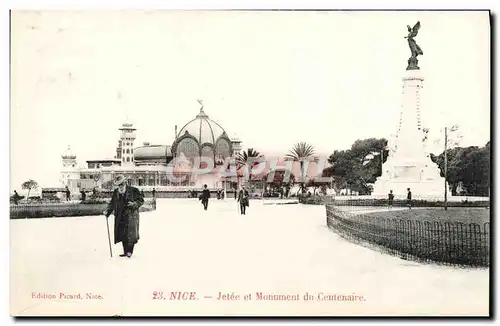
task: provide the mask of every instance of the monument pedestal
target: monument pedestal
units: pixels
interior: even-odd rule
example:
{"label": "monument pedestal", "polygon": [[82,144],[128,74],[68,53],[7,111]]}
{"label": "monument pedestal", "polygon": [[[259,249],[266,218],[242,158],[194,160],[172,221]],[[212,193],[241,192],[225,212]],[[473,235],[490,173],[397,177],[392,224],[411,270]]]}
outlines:
{"label": "monument pedestal", "polygon": [[[382,165],[382,174],[375,182],[372,196],[378,198],[386,198],[391,189],[396,198],[406,198],[407,190],[410,187],[413,199],[444,199],[445,181],[440,175],[439,167],[430,158],[424,147],[424,134],[422,129],[420,113],[420,96],[423,80],[420,70],[407,70],[403,80],[403,98],[399,123],[393,147],[386,162]],[[449,188],[445,186],[450,196]]]}

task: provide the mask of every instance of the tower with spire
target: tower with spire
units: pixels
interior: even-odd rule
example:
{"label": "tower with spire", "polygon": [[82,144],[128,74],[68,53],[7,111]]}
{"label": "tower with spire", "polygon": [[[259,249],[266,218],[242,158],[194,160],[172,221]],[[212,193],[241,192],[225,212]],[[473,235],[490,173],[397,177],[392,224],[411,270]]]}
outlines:
{"label": "tower with spire", "polygon": [[119,128],[120,132],[120,137],[118,141],[118,146],[116,150],[116,158],[121,159],[122,165],[134,165],[134,153],[133,155],[134,147],[134,142],[136,138],[136,130],[131,123],[126,122],[122,124],[121,128]]}
{"label": "tower with spire", "polygon": [[68,145],[67,149],[65,150],[61,156],[62,160],[62,166],[60,178],[60,184],[64,187],[68,186],[71,192],[78,192],[78,181],[80,178],[80,174],[79,169],[77,166],[77,157],[71,149],[72,148]]}
{"label": "tower with spire", "polygon": [[233,134],[232,138],[231,136],[231,141],[233,152],[233,157],[236,157],[239,152],[241,151],[242,147],[242,142],[236,134]]}

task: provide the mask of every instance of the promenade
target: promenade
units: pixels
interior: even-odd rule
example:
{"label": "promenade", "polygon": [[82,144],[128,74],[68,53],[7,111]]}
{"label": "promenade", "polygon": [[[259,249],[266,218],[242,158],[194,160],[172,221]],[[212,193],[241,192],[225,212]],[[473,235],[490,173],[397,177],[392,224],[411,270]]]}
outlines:
{"label": "promenade", "polygon": [[[113,246],[113,259],[109,256],[105,216],[11,220],[11,315],[154,315],[177,316],[222,315],[432,315],[486,315],[488,311],[489,271],[485,269],[464,269],[405,261],[346,241],[326,227],[325,207],[320,205],[266,205],[261,201],[251,201],[246,216],[238,215],[235,199],[210,200],[208,211],[204,211],[197,199],[159,199],[156,211],[141,214],[140,240],[131,259],[120,258],[121,244]],[[183,298],[195,300],[171,300],[171,292],[188,292]],[[307,293],[313,298],[304,302]],[[245,300],[246,294],[251,294],[251,299]],[[225,294],[224,300],[216,299]]]}

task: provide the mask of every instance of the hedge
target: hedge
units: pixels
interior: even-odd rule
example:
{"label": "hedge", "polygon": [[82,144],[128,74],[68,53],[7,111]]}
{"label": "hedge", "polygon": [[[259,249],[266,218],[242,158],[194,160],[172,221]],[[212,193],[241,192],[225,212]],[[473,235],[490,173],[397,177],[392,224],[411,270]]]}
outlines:
{"label": "hedge", "polygon": [[[51,203],[39,204],[17,205],[10,205],[10,219],[36,218],[59,217],[88,216],[102,215],[104,210],[107,208],[107,202],[99,203],[93,203],[86,202],[82,203],[57,203],[55,204]],[[140,212],[144,212],[151,211],[156,209],[156,201],[148,199],[140,209]]]}

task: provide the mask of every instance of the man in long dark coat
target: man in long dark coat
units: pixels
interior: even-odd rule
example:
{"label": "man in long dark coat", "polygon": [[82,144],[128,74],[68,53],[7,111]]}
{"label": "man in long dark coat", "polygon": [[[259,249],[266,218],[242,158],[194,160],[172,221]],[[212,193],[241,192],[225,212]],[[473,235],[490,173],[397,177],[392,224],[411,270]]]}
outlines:
{"label": "man in long dark coat", "polygon": [[67,185],[65,189],[66,195],[66,200],[69,201],[70,201],[71,197],[71,193]]}
{"label": "man in long dark coat", "polygon": [[137,188],[126,185],[126,178],[122,175],[120,175],[115,178],[114,184],[117,188],[114,190],[111,201],[108,205],[107,209],[104,213],[107,218],[114,212],[115,217],[114,230],[114,243],[116,244],[122,242],[124,253],[119,256],[122,257],[131,257],[135,246],[139,239],[139,208],[144,204],[144,199],[140,192]]}
{"label": "man in long dark coat", "polygon": [[242,215],[246,215],[246,207],[250,206],[249,205],[249,193],[245,186],[242,186],[240,192],[239,190],[237,201],[239,202],[240,206],[240,214]]}
{"label": "man in long dark coat", "polygon": [[208,206],[208,202],[210,197],[210,192],[206,184],[205,183],[201,196],[201,200],[204,207],[204,210],[207,210]]}
{"label": "man in long dark coat", "polygon": [[409,209],[413,208],[412,207],[412,193],[410,189],[411,188],[407,188],[408,193],[407,194],[407,204]]}

